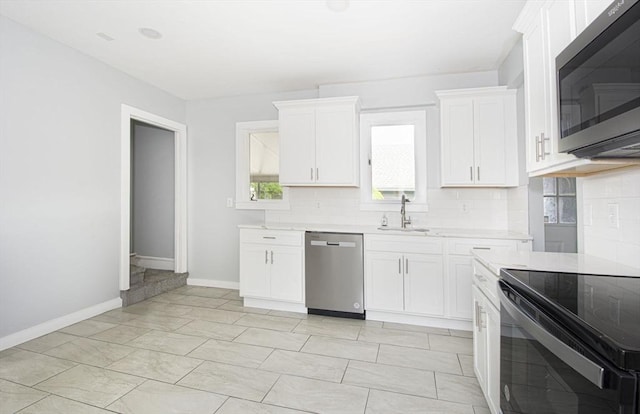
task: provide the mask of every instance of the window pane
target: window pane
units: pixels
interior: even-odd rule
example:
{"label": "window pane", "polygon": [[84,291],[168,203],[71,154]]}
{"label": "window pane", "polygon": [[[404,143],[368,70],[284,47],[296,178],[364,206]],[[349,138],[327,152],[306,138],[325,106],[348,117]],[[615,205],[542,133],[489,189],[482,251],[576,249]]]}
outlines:
{"label": "window pane", "polygon": [[576,201],[575,197],[559,197],[559,222],[567,224],[576,224]]}
{"label": "window pane", "polygon": [[556,193],[556,179],[553,177],[543,177],[543,195],[555,195]]}
{"label": "window pane", "polygon": [[560,177],[557,178],[558,182],[558,194],[561,195],[572,195],[572,196],[576,194],[576,183],[575,178]]}
{"label": "window pane", "polygon": [[277,132],[250,133],[250,193],[251,200],[255,200],[282,199],[282,189],[279,183],[279,136]]}
{"label": "window pane", "polygon": [[557,223],[557,208],[556,204],[557,200],[555,197],[544,197],[544,223]]}
{"label": "window pane", "polygon": [[403,193],[412,200],[415,190],[414,125],[395,125],[393,126],[372,126],[371,131],[371,150],[372,200],[399,200]]}

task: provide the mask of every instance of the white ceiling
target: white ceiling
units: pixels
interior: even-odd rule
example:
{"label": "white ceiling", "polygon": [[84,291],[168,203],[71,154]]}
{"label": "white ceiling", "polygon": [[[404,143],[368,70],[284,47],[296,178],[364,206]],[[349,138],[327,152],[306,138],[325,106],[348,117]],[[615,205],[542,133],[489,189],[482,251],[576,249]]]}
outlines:
{"label": "white ceiling", "polygon": [[[193,99],[316,88],[320,84],[375,80],[425,75],[479,71],[496,69],[518,38],[511,27],[525,0],[351,0],[346,11],[336,12],[329,9],[325,0],[210,0],[190,1],[168,0],[0,0],[0,13],[18,22],[184,99]],[[158,40],[145,39],[137,30],[142,27],[154,28],[164,36]],[[104,33],[115,40],[107,42],[96,33]]]}

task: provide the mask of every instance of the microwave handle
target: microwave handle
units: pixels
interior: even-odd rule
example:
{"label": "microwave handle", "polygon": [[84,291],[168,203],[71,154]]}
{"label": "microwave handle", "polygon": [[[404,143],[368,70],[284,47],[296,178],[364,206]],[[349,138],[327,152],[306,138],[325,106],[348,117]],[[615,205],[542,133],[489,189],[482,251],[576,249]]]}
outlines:
{"label": "microwave handle", "polygon": [[574,350],[555,337],[547,331],[535,321],[519,310],[517,306],[507,297],[502,289],[498,289],[500,296],[500,302],[502,306],[514,320],[518,324],[546,348],[560,359],[566,363],[588,380],[599,388],[603,390],[604,376],[604,368],[595,363]]}

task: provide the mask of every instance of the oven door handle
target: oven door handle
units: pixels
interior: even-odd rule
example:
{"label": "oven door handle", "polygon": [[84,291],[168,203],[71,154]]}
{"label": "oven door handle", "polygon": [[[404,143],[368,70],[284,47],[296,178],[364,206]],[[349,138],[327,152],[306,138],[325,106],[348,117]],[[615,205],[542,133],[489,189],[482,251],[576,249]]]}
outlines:
{"label": "oven door handle", "polygon": [[501,304],[518,325],[519,325],[551,352],[574,369],[581,375],[599,388],[603,390],[604,376],[604,368],[582,355],[552,335],[541,326],[528,316],[518,309],[516,305],[507,297],[502,289],[498,289],[500,296],[500,300]]}

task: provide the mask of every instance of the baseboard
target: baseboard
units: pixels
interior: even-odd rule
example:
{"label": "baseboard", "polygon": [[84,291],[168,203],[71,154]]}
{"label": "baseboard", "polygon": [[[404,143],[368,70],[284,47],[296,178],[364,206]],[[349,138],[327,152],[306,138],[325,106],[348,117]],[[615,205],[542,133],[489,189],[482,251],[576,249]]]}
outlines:
{"label": "baseboard", "polygon": [[122,307],[122,298],[114,298],[114,299],[101,303],[55,319],[50,320],[40,324],[12,334],[0,338],[0,351],[53,332],[68,326],[95,316],[110,310]]}
{"label": "baseboard", "polygon": [[136,255],[134,260],[136,265],[142,267],[151,269],[164,270],[175,270],[175,262],[173,258],[162,258],[158,257],[142,256]]}
{"label": "baseboard", "polygon": [[245,297],[243,300],[243,305],[246,307],[251,307],[265,309],[270,309],[274,310],[301,313],[307,313],[307,309],[304,304],[300,303],[285,302],[273,300],[269,300]]}
{"label": "baseboard", "polygon": [[201,279],[194,279],[190,277],[187,280],[187,285],[193,286],[212,287],[223,288],[228,289],[239,290],[239,282],[225,281],[221,280]]}
{"label": "baseboard", "polygon": [[366,319],[379,321],[408,324],[432,327],[470,331],[472,330],[472,322],[470,321],[425,316],[390,312],[366,310]]}

